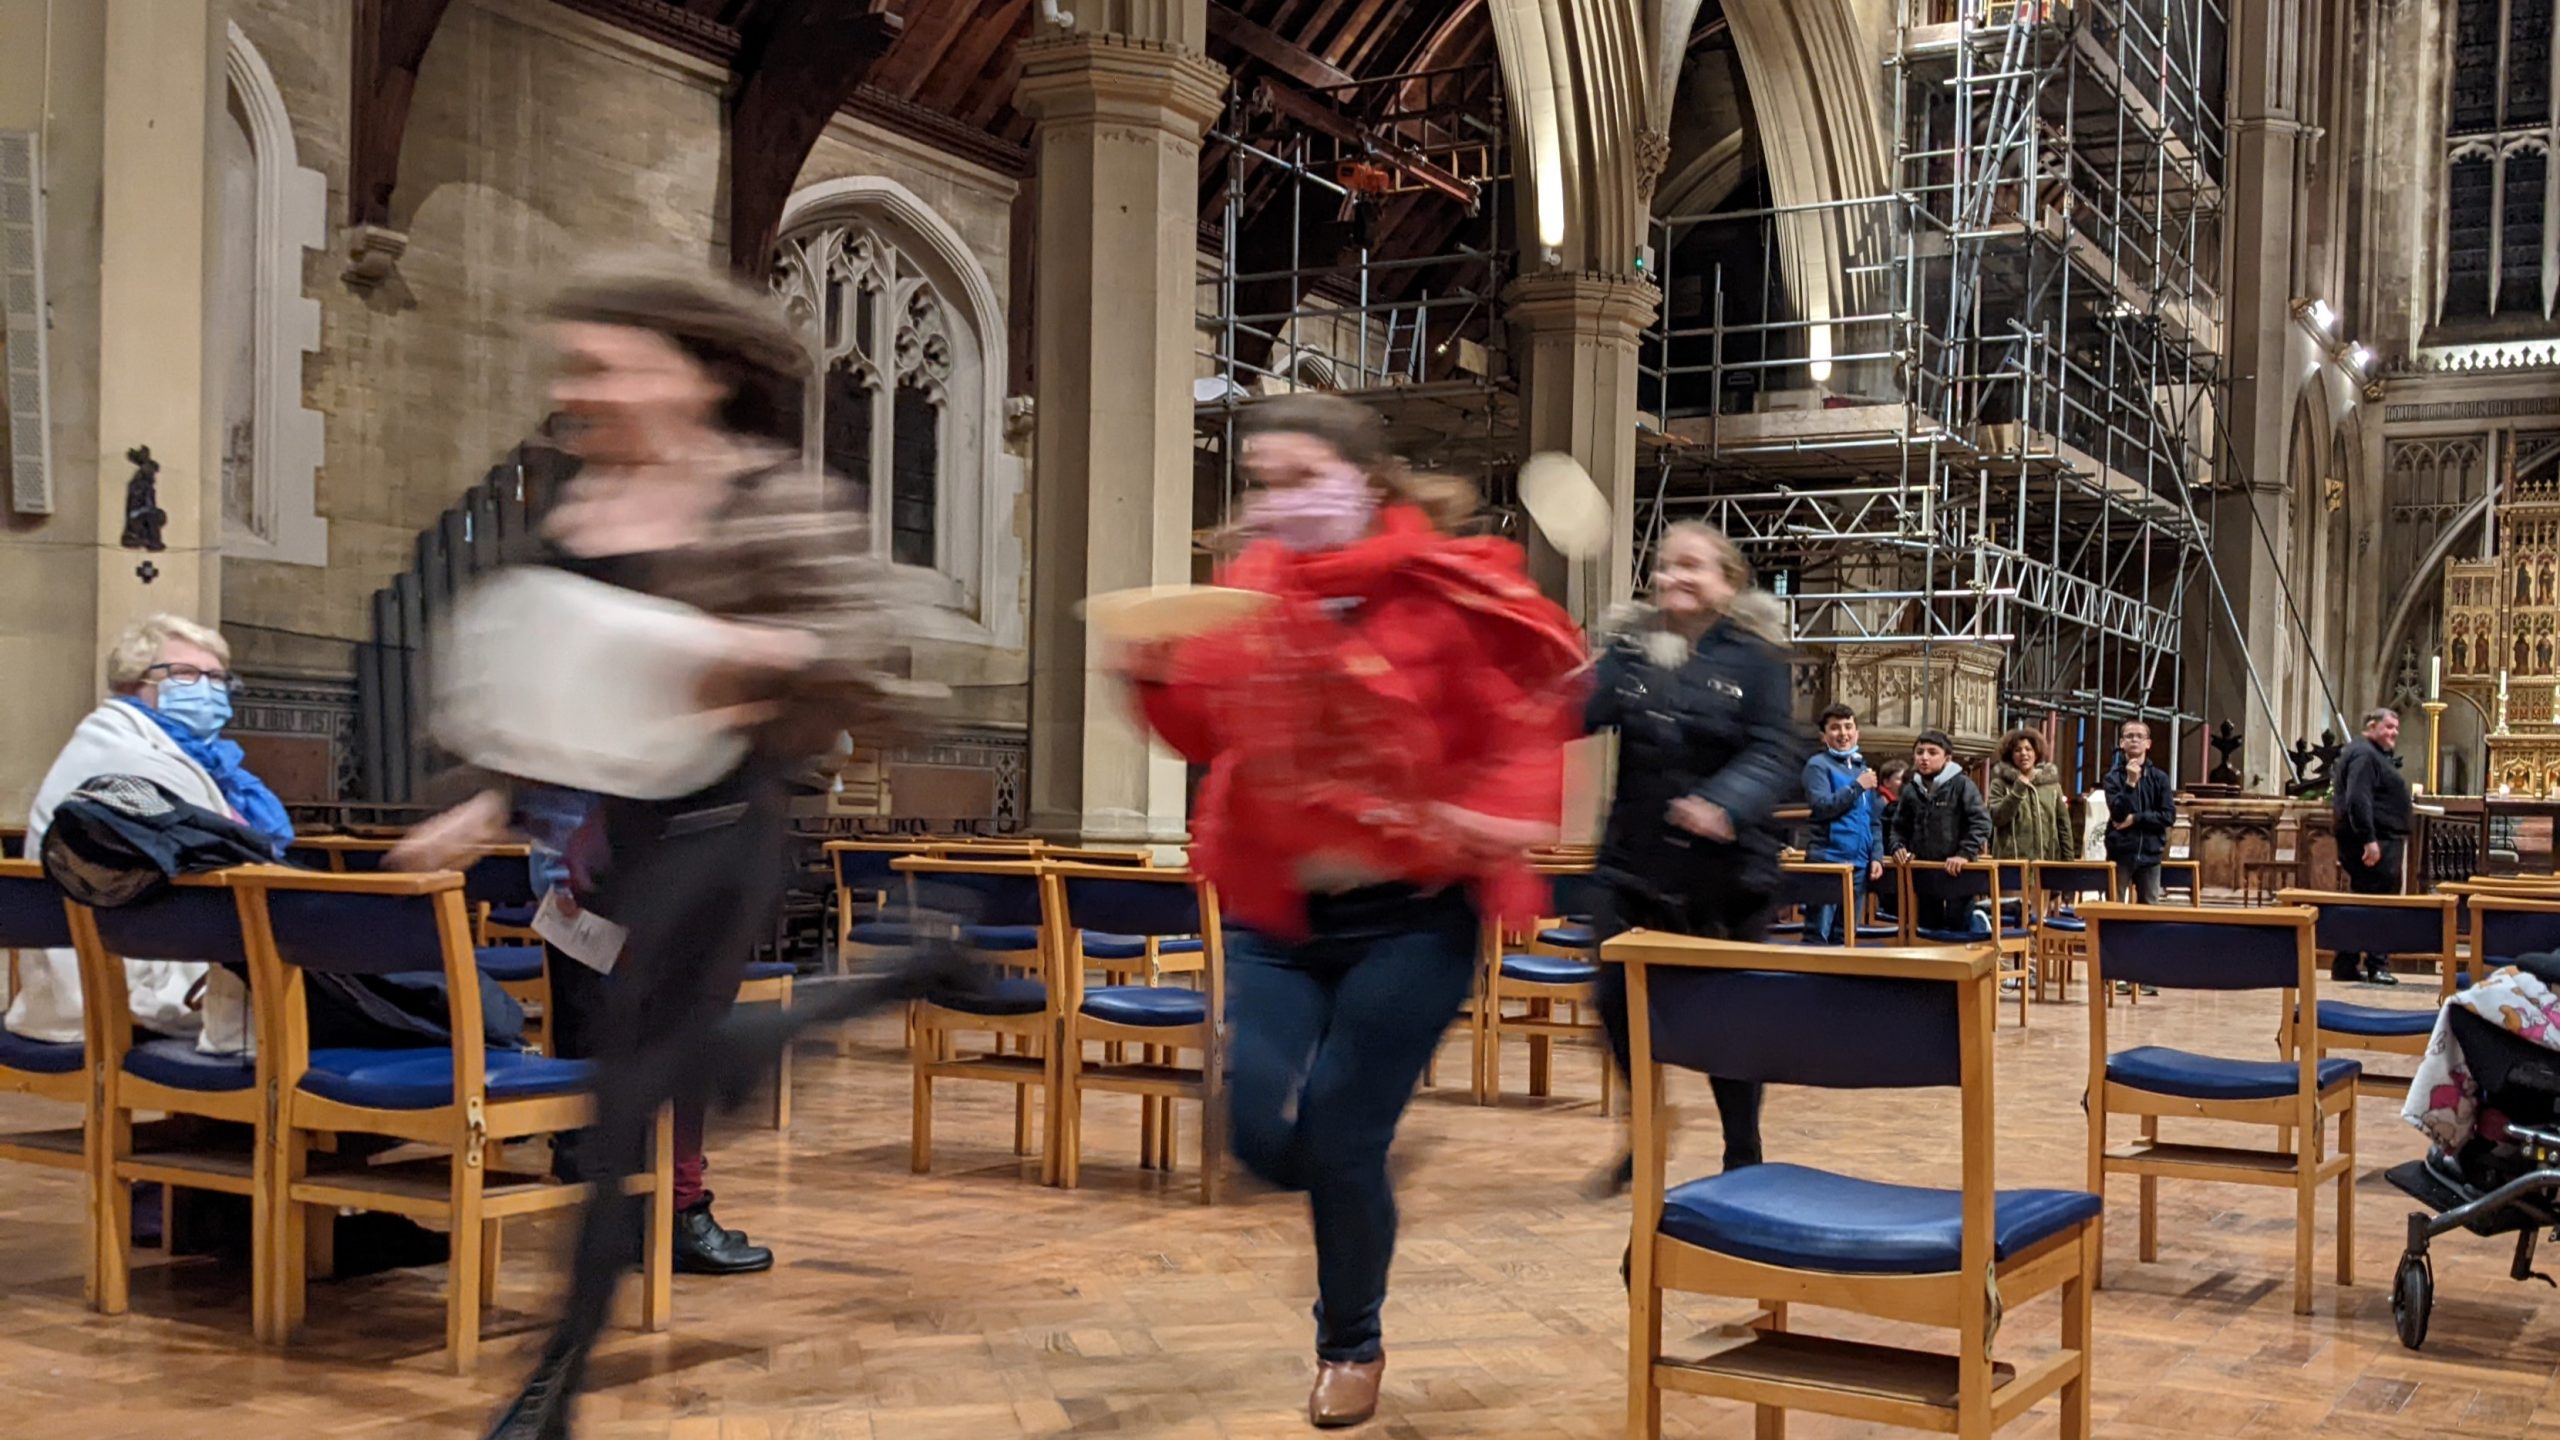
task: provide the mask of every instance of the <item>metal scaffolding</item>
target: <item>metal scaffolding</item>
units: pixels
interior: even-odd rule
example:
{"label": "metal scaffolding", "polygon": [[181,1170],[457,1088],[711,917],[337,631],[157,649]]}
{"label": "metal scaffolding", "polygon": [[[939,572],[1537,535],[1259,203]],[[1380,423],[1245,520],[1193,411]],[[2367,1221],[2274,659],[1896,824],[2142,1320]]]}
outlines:
{"label": "metal scaffolding", "polygon": [[1644,356],[1654,472],[1638,527],[1639,561],[1670,518],[1699,517],[1731,534],[1790,600],[1805,644],[2003,642],[2009,649],[2002,700],[2012,714],[2180,719],[2185,600],[2212,562],[2197,499],[2209,485],[2219,361],[2223,10],[2216,0],[1904,0],[1889,77],[1895,145],[1890,193],[1824,205],[1728,211],[1659,220],[1654,241],[1667,302]]}

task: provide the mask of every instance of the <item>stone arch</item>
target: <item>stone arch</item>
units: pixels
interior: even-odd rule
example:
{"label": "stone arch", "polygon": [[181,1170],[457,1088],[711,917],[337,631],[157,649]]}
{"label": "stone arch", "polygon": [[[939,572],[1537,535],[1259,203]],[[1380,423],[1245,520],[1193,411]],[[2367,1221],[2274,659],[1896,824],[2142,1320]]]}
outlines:
{"label": "stone arch", "polygon": [[963,314],[974,375],[950,386],[959,444],[946,472],[950,478],[942,511],[952,526],[950,577],[961,591],[955,609],[976,622],[963,633],[945,637],[1015,647],[1025,641],[1020,589],[1025,568],[1018,554],[1001,553],[1012,541],[1011,521],[1023,488],[1022,468],[1005,453],[1002,441],[1008,331],[1002,299],[984,266],[955,228],[909,188],[886,176],[858,175],[818,181],[794,191],[783,207],[777,233],[788,237],[833,223],[857,224],[891,234]]}
{"label": "stone arch", "polygon": [[245,133],[249,154],[244,223],[225,223],[223,239],[246,247],[245,254],[223,256],[217,263],[246,272],[247,292],[218,298],[240,306],[238,317],[216,316],[217,330],[240,329],[246,370],[238,403],[224,402],[223,550],[229,557],[325,567],[329,560],[327,521],[317,511],[316,477],[325,457],[325,416],[303,404],[303,358],[320,345],[320,304],[303,293],[303,252],[328,245],[326,178],[300,163],[290,115],[268,64],[237,23],[228,23],[224,67],[229,115]]}
{"label": "stone arch", "polygon": [[1662,34],[1652,6],[1632,0],[1489,0],[1487,7],[1515,129],[1515,171],[1521,175],[1523,254],[1547,258],[1544,268],[1613,276],[1632,275],[1650,232],[1641,198],[1650,188],[1647,160],[1658,167],[1660,152],[1651,138]]}

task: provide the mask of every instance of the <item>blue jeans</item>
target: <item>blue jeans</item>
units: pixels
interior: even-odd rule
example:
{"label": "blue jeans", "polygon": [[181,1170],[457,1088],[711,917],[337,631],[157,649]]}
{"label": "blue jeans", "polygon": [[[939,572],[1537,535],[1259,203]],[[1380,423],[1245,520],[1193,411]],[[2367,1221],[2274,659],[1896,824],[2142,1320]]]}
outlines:
{"label": "blue jeans", "polygon": [[1433,1052],[1468,995],[1476,959],[1479,922],[1471,905],[1456,892],[1424,897],[1403,886],[1383,887],[1310,901],[1311,937],[1296,944],[1252,931],[1227,932],[1229,1098],[1233,1152],[1250,1171],[1269,1184],[1308,1195],[1318,1258],[1317,1355],[1325,1361],[1369,1361],[1382,1355],[1381,1319],[1398,1220],[1386,1161],[1397,1125]]}
{"label": "blue jeans", "polygon": [[[1839,906],[1813,906],[1807,924],[1814,943],[1835,946],[1844,943],[1849,925],[1855,923],[1854,917],[1845,921]],[[1869,865],[1863,862],[1850,862],[1853,875],[1853,894],[1852,917],[1863,914],[1869,886]],[[1807,857],[1813,863],[1845,863],[1817,854]]]}

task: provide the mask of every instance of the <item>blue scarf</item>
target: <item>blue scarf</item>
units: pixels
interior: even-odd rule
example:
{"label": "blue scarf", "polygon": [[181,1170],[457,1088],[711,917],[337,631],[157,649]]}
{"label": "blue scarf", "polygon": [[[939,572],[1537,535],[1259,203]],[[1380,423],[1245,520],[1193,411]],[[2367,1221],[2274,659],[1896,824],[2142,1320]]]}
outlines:
{"label": "blue scarf", "polygon": [[218,737],[201,740],[151,706],[127,697],[117,698],[151,720],[213,779],[225,801],[249,827],[270,841],[280,858],[296,834],[283,803],[264,782],[243,767],[244,752],[237,743]]}

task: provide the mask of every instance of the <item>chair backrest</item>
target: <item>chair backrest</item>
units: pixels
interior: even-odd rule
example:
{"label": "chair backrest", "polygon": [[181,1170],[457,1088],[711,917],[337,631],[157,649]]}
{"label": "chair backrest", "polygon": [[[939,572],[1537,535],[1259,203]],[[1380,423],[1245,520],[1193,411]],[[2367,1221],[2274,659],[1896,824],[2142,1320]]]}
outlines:
{"label": "chair backrest", "polygon": [[44,878],[39,863],[22,859],[0,860],[0,950],[33,950],[67,948],[73,944],[69,918],[62,895]]}
{"label": "chair backrest", "polygon": [[24,858],[26,846],[26,829],[21,826],[0,827],[0,859],[14,860]]}
{"label": "chair backrest", "polygon": [[1997,998],[1994,955],[1990,947],[1804,947],[1641,933],[1617,937],[1602,947],[1602,959],[1624,965],[1628,981],[1637,1233],[1648,1236],[1660,1222],[1667,1120],[1660,1066],[1700,1069],[1719,1077],[1840,1088],[1955,1087],[1961,1115],[1962,1273],[1982,1274],[1990,1262],[1995,1167],[1992,1038]]}
{"label": "chair backrest", "polygon": [[310,1065],[306,973],[357,975],[437,973],[446,981],[457,1115],[485,1093],[486,1042],[471,924],[459,875],[452,872],[317,873],[276,866],[245,866],[224,873],[243,898],[251,971],[251,998],[260,1034],[272,1048],[274,1083],[281,1094],[293,1097]]}
{"label": "chair backrest", "polygon": [[893,869],[908,877],[910,902],[917,910],[947,914],[965,926],[1039,926],[1045,922],[1042,877],[1045,867],[1041,862],[1029,860],[985,861],[950,859],[937,856],[907,856],[892,861]]}
{"label": "chair backrest", "polygon": [[2472,956],[2483,965],[2507,963],[2522,955],[2560,951],[2560,899],[2542,900],[2521,897],[2480,895],[2470,901]]}
{"label": "chair backrest", "polygon": [[249,956],[237,899],[216,875],[180,877],[178,883],[143,900],[115,908],[89,912],[104,952],[121,959],[194,962],[246,968]]}
{"label": "chair backrest", "polygon": [[1540,865],[1533,867],[1547,881],[1550,898],[1546,918],[1588,922],[1595,913],[1599,899],[1599,881],[1588,864],[1574,865]]}
{"label": "chair backrest", "polygon": [[1150,868],[1156,864],[1154,852],[1144,848],[1066,846],[1044,845],[1036,853],[1040,859],[1063,864]]}
{"label": "chair backrest", "polygon": [[469,863],[463,871],[465,897],[470,904],[501,908],[534,906],[542,897],[535,893],[532,877],[530,846],[518,844],[496,846]]}
{"label": "chair backrest", "polygon": [[2039,861],[2030,866],[2028,884],[2030,893],[2042,897],[2060,896],[2074,899],[2092,894],[2111,899],[2116,892],[2117,882],[2112,861]]}
{"label": "chair backrest", "polygon": [[1052,865],[1048,877],[1059,907],[1049,918],[1065,932],[1088,931],[1144,938],[1204,936],[1215,920],[1206,882],[1183,870],[1142,869],[1118,865]]}
{"label": "chair backrest", "polygon": [[833,865],[838,887],[859,894],[884,894],[903,885],[892,864],[901,857],[922,855],[927,853],[922,846],[906,842],[854,841],[829,841],[824,848]]}
{"label": "chair backrest", "polygon": [[2079,914],[2088,924],[2092,994],[2106,981],[2122,981],[2167,989],[2216,990],[2278,989],[2308,985],[2316,969],[2313,963],[2315,911],[2303,906],[2283,906],[2244,910],[2208,910],[2106,903],[2081,906]]}
{"label": "chair backrest", "polygon": [[1914,859],[1904,869],[1908,891],[1915,899],[1945,901],[1999,898],[2002,892],[2000,866],[1986,862],[1969,863],[1960,871],[1950,874],[1941,862]]}
{"label": "chair backrest", "polygon": [[1846,864],[1791,862],[1782,865],[1774,903],[1781,909],[1800,909],[1809,913],[1820,907],[1849,907],[1854,901],[1854,877],[1852,867]]}
{"label": "chair backrest", "polygon": [[2389,956],[2433,956],[2449,962],[2455,942],[2454,899],[2448,896],[2385,896],[2288,889],[2274,897],[2279,905],[2311,907],[2316,913],[2315,947],[2323,952],[2353,952]]}
{"label": "chair backrest", "polygon": [[2201,863],[2193,859],[2164,859],[2160,866],[2162,891],[2182,891],[2186,896],[2189,907],[2201,907]]}
{"label": "chair backrest", "polygon": [[382,871],[391,846],[387,844],[352,843],[338,847],[338,860],[343,872],[370,874]]}

